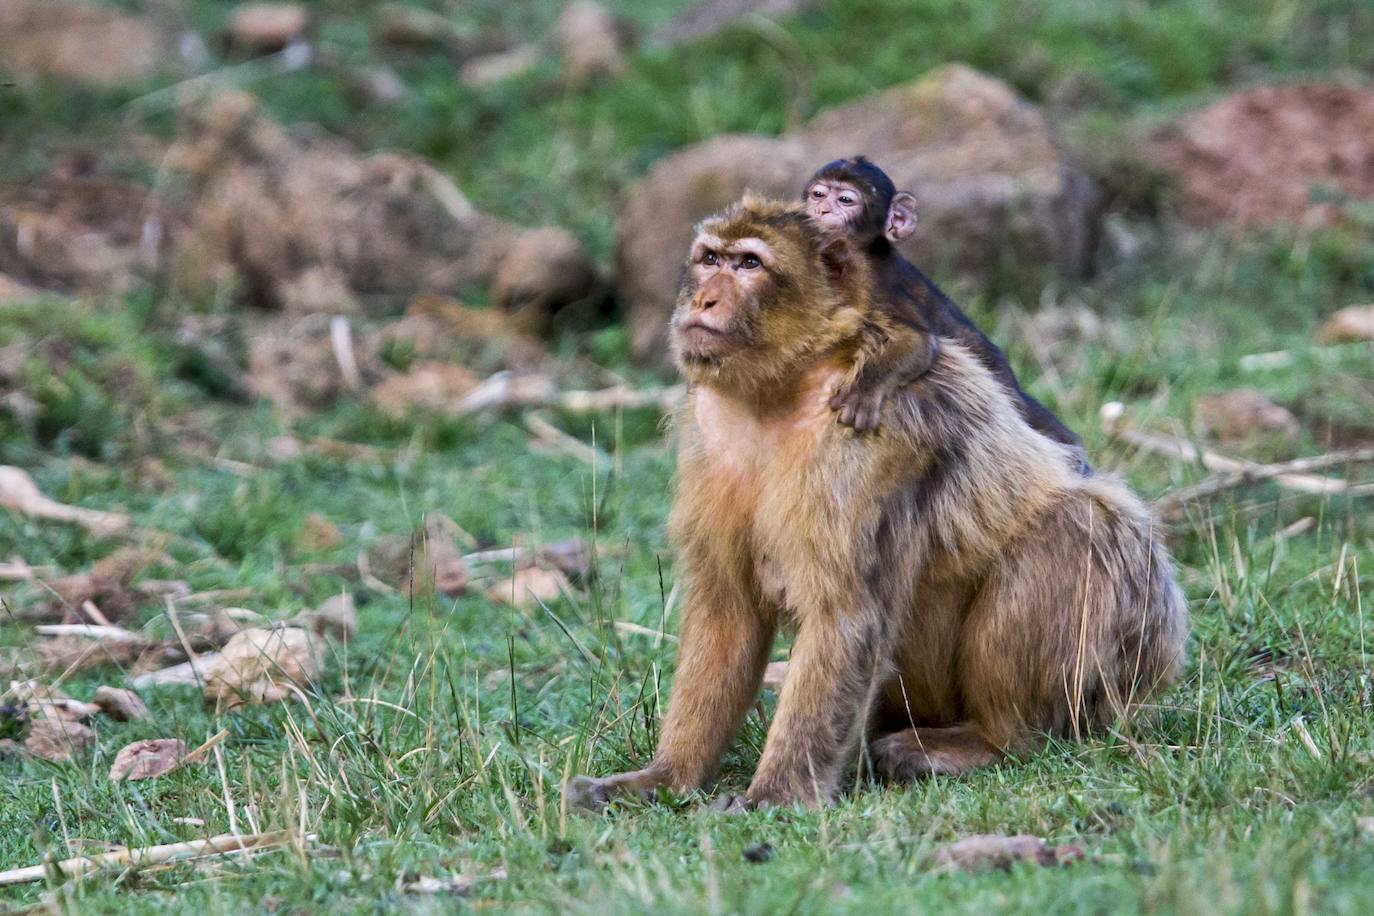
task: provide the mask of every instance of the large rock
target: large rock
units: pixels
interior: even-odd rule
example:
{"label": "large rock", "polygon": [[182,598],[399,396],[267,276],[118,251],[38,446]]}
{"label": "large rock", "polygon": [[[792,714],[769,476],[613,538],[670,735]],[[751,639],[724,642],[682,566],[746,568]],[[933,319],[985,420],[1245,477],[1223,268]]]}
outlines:
{"label": "large rock", "polygon": [[169,56],[170,43],[165,33],[149,20],[124,14],[105,5],[69,0],[3,0],[0,4],[0,71],[26,80],[51,80],[103,87],[142,79],[153,73]]}
{"label": "large rock", "polygon": [[171,275],[175,286],[191,294],[205,294],[226,286],[254,305],[300,312],[353,310],[360,295],[407,296],[421,291],[455,292],[468,283],[489,281],[507,247],[520,233],[515,227],[478,212],[446,177],[419,158],[395,154],[359,155],[342,142],[323,136],[297,136],[260,113],[252,97],[232,91],[183,110],[180,135],[168,158],[169,167],[183,184],[179,207],[191,215],[190,225],[174,240]]}
{"label": "large rock", "polygon": [[1311,83],[1282,86],[1261,86],[1237,92],[1192,115],[1157,138],[1158,159],[1172,169],[1183,216],[1202,225],[1227,222],[1259,226],[1294,225],[1309,228],[1345,221],[1348,202],[1374,200],[1374,88],[1345,83]]}
{"label": "large rock", "polygon": [[629,194],[619,223],[616,262],[619,287],[628,305],[634,349],[643,358],[663,354],[667,319],[693,224],[751,190],[770,195],[793,197],[816,167],[835,158],[863,153],[871,157],[919,200],[920,225],[902,251],[919,264],[979,276],[1003,268],[1009,262],[1031,265],[1050,264],[1069,276],[1089,271],[1100,225],[1101,199],[1094,182],[1062,154],[1043,115],[1002,82],[958,64],[941,67],[922,78],[821,113],[801,129],[780,139],[751,136],[718,137],[665,158]]}

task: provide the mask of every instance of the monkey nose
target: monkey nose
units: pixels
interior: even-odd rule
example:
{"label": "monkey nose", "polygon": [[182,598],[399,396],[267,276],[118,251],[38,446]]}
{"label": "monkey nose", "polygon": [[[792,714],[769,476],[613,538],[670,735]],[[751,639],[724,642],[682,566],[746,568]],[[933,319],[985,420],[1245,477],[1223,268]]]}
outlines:
{"label": "monkey nose", "polygon": [[713,308],[719,302],[718,298],[711,297],[713,298],[705,298],[700,301],[700,309],[703,311]]}

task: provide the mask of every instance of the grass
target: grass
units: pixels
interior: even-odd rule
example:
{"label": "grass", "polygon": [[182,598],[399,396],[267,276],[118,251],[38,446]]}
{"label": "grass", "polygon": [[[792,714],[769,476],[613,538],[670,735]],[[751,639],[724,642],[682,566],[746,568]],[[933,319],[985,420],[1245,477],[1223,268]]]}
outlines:
{"label": "grass", "polygon": [[[1235,491],[1197,510],[1170,535],[1194,616],[1190,660],[1184,679],[1127,731],[1051,747],[984,773],[893,788],[858,782],[830,811],[711,815],[704,795],[622,805],[603,818],[566,815],[558,800],[566,773],[618,771],[648,758],[671,677],[674,622],[664,603],[675,577],[663,530],[673,459],[652,415],[554,419],[612,457],[604,467],[533,453],[517,417],[391,420],[348,402],[289,425],[265,405],[241,405],[217,373],[176,347],[173,304],[145,292],[117,302],[74,304],[58,298],[0,311],[0,345],[24,341],[23,386],[39,407],[28,426],[0,412],[0,462],[23,465],[52,497],[132,514],[138,527],[161,532],[168,558],[145,575],[186,580],[193,589],[248,589],[240,603],[281,618],[357,584],[342,570],[388,535],[407,536],[430,512],[447,514],[487,546],[580,536],[599,545],[599,570],[586,589],[526,612],[473,596],[410,601],[393,592],[362,593],[357,639],[332,651],[325,678],[306,702],[213,715],[191,688],[147,690],[151,722],[97,724],[98,748],[70,765],[0,758],[0,869],[100,843],[147,845],[238,829],[304,828],[318,844],[254,857],[0,890],[0,909],[46,902],[62,912],[353,912],[504,907],[559,912],[1369,912],[1374,897],[1374,725],[1365,617],[1374,605],[1374,520],[1368,500],[1309,498],[1267,486]],[[968,291],[962,302],[1008,349],[1027,386],[1084,435],[1095,465],[1122,473],[1149,498],[1201,478],[1201,471],[1110,443],[1096,418],[1101,403],[1120,399],[1140,424],[1187,432],[1196,395],[1252,384],[1298,412],[1307,430],[1299,442],[1254,453],[1259,459],[1317,452],[1327,426],[1356,441],[1374,440],[1374,350],[1317,351],[1307,344],[1324,313],[1374,296],[1374,258],[1367,231],[1174,239],[1145,211],[1121,217],[1150,241],[1146,254],[1070,287]],[[302,74],[253,87],[282,118],[318,120],[370,147],[406,147],[437,158],[484,208],[528,222],[561,221],[605,255],[618,191],[665,151],[722,130],[782,130],[791,102],[790,58],[746,28],[688,48],[641,53],[627,78],[580,94],[548,93],[548,72],[473,95],[454,86],[451,65],[436,55],[391,60],[417,92],[396,111],[354,107],[330,75]],[[1199,99],[1243,78],[1370,68],[1374,20],[1356,3],[1045,3],[854,0],[785,22],[808,67],[812,109],[907,78],[944,59],[968,59],[1042,100],[1069,74],[1099,85],[1094,115],[1116,122]],[[144,87],[98,96],[47,87],[0,92],[0,161],[12,175],[36,169],[53,147],[101,132]],[[1084,848],[1088,858],[1070,869],[935,874],[928,857],[938,844],[977,832],[1031,833]],[[0,509],[0,554],[76,572],[117,545]],[[181,736],[193,745],[227,727],[221,758],[150,782],[111,784],[105,776],[116,749],[138,738]],[[1033,359],[1017,315],[1045,304],[1088,306],[1108,331],[1071,347],[1050,373]],[[269,459],[265,442],[288,431],[382,446],[383,460]],[[324,40],[367,63],[366,4],[327,2]],[[615,327],[568,334],[558,350],[623,370],[624,339]],[[752,715],[721,773],[721,790],[743,789],[764,741],[764,724]],[[464,898],[419,899],[397,888],[412,876],[489,875]],[[465,6],[476,25],[516,15],[518,27],[543,28],[557,13],[555,3]],[[18,586],[0,591],[0,646],[24,647],[32,629],[8,617],[41,596]],[[1297,359],[1284,369],[1243,373],[1241,355],[1292,348]],[[340,545],[310,547],[303,531],[312,512],[340,526]],[[174,449],[188,429],[248,472]],[[109,668],[62,682],[77,697],[123,676]],[[191,6],[196,26],[213,29],[227,8],[209,1]],[[165,611],[149,602],[137,620],[155,634],[169,632]],[[668,3],[636,7],[648,27],[667,18]],[[770,862],[750,863],[741,853],[760,842],[774,847]],[[614,627],[618,621],[667,632],[661,641]],[[876,44],[872,23],[896,20]]]}

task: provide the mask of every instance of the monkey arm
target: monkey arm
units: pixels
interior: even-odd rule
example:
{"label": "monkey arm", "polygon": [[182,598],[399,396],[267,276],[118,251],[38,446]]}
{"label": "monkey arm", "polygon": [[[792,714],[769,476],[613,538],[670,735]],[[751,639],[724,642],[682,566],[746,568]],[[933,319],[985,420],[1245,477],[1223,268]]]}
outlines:
{"label": "monkey arm", "polygon": [[883,402],[892,392],[926,374],[934,364],[940,352],[939,342],[935,336],[906,326],[882,328],[871,325],[865,327],[857,360],[857,367],[852,381],[838,389],[830,401],[831,408],[839,412],[838,419],[842,425],[852,427],[859,433],[878,430]]}
{"label": "monkey arm", "polygon": [[844,764],[856,745],[878,685],[880,672],[887,669],[891,642],[883,612],[875,607],[845,614],[811,613],[804,617],[791,656],[783,689],[758,769],[747,794],[750,805],[803,803],[811,808],[828,803],[836,790]]}
{"label": "monkey arm", "polygon": [[656,754],[644,769],[598,779],[585,776],[574,777],[565,788],[565,796],[571,806],[600,809],[612,794],[647,793],[661,787],[687,792],[698,788],[713,775],[729,742],[739,728],[758,692],[776,626],[776,612],[749,599],[747,588],[727,573],[717,577],[712,569],[704,569],[691,579],[681,627],[677,666]]}

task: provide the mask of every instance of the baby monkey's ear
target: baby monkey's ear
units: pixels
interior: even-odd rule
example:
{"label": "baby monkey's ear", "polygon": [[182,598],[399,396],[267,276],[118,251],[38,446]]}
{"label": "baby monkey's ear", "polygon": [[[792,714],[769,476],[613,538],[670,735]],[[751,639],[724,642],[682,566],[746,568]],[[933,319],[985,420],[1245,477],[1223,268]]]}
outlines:
{"label": "baby monkey's ear", "polygon": [[898,191],[892,198],[886,218],[884,233],[889,241],[895,243],[911,235],[915,230],[918,220],[915,196],[908,191]]}

